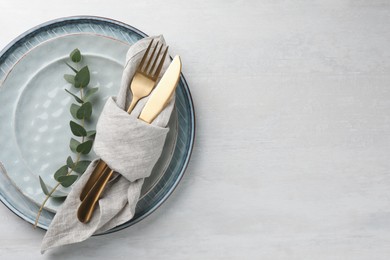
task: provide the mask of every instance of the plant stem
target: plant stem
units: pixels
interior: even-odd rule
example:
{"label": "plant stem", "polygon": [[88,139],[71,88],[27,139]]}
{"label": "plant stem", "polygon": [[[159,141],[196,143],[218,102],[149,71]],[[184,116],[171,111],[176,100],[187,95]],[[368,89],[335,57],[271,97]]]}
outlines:
{"label": "plant stem", "polygon": [[[57,183],[53,188],[47,195],[45,199],[41,205],[37,214],[37,216],[34,224],[34,228],[36,228],[41,214],[43,210],[44,206],[53,193],[54,193],[61,183],[59,182],[57,182]],[[73,171],[73,170],[76,166],[80,160],[81,156],[81,153],[78,153],[77,156],[75,164],[74,162],[74,167],[70,169],[66,176],[70,175]]]}
{"label": "plant stem", "polygon": [[[57,183],[53,188],[47,195],[45,199],[42,203],[37,214],[37,216],[34,224],[34,228],[36,228],[37,227],[40,216],[46,203],[53,193],[54,193],[61,183],[59,182],[57,182]],[[73,171],[73,170],[77,165],[79,162],[81,158],[81,153],[77,153],[77,157],[75,162],[73,166],[68,172],[66,175],[66,176],[70,175]],[[80,97],[83,101],[83,90],[81,87],[80,92]],[[81,123],[84,128],[85,123],[85,119],[83,118],[81,122]],[[81,143],[83,143],[85,141],[85,137],[83,135],[82,139]]]}
{"label": "plant stem", "polygon": [[44,206],[45,205],[47,201],[57,188],[60,185],[59,181],[49,193],[46,197],[41,206],[39,210],[34,224],[34,228],[36,228],[42,211]]}

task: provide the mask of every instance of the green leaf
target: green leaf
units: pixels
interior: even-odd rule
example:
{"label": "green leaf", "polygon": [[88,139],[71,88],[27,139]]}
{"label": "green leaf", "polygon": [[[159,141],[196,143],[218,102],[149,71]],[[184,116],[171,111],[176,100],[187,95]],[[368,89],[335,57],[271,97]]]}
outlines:
{"label": "green leaf", "polygon": [[94,138],[95,134],[96,136],[96,131],[94,130],[89,130],[91,131],[87,131],[87,137]]}
{"label": "green leaf", "polygon": [[92,114],[92,106],[91,102],[85,102],[87,103],[83,103],[81,107],[78,109],[77,114],[77,118],[80,119],[90,119],[90,118]]}
{"label": "green leaf", "polygon": [[73,85],[75,84],[75,79],[74,81],[75,76],[67,74],[64,74],[64,79],[69,83]]}
{"label": "green leaf", "polygon": [[[63,192],[59,191],[55,191],[55,192],[51,194],[50,197],[55,198],[62,198],[67,197],[67,194]],[[40,176],[39,175],[40,184],[43,191],[46,196],[48,196],[49,194],[48,188]]]}
{"label": "green leaf", "polygon": [[74,167],[74,163],[71,156],[68,156],[68,157],[66,161],[68,168],[72,168],[71,169]]}
{"label": "green leaf", "polygon": [[49,192],[46,185],[40,175],[39,177],[40,185],[44,194],[47,195],[49,194]]}
{"label": "green leaf", "polygon": [[85,102],[74,94],[69,91],[70,90],[65,89],[65,91],[74,97],[77,102],[82,104],[83,103]]}
{"label": "green leaf", "polygon": [[92,140],[88,140],[84,142],[77,146],[76,151],[83,154],[88,154],[90,151],[92,147],[93,143],[93,141]]}
{"label": "green leaf", "polygon": [[54,177],[58,182],[59,177],[64,176],[68,174],[68,167],[69,166],[65,165],[61,167],[55,172]]}
{"label": "green leaf", "polygon": [[66,64],[73,72],[78,73],[78,70],[77,70],[69,64],[67,62]]}
{"label": "green leaf", "polygon": [[91,88],[86,91],[84,98],[85,100],[89,100],[89,99],[92,95],[98,91],[98,90],[97,86],[96,88]]}
{"label": "green leaf", "polygon": [[71,104],[70,108],[70,112],[73,117],[73,118],[78,119],[77,117],[77,113],[81,106],[80,106],[76,104]]}
{"label": "green leaf", "polygon": [[78,176],[76,175],[68,175],[66,176],[61,176],[58,178],[58,182],[60,182],[63,187],[68,187],[70,186],[77,180]]}
{"label": "green leaf", "polygon": [[77,153],[76,148],[77,150],[78,145],[80,145],[80,142],[72,138],[71,138],[70,142],[70,146],[69,144],[71,151],[74,151],[72,152]]}
{"label": "green leaf", "polygon": [[81,160],[83,161],[79,161],[75,166],[73,170],[78,173],[83,174],[88,167],[91,162],[92,161],[85,160]]}
{"label": "green leaf", "polygon": [[50,197],[58,199],[61,198],[65,198],[69,195],[67,194],[59,191],[55,191]]}
{"label": "green leaf", "polygon": [[85,66],[78,72],[77,73],[75,77],[75,82],[74,86],[77,88],[81,88],[85,87],[89,84],[90,80],[90,73],[88,67],[89,66]]}
{"label": "green leaf", "polygon": [[81,136],[86,136],[87,134],[87,133],[83,126],[80,125],[73,121],[70,121],[70,126],[72,133],[76,136],[83,137]]}
{"label": "green leaf", "polygon": [[82,57],[80,52],[79,49],[75,48],[77,49],[75,49],[71,52],[70,57],[73,62],[77,63],[81,61],[81,57]]}

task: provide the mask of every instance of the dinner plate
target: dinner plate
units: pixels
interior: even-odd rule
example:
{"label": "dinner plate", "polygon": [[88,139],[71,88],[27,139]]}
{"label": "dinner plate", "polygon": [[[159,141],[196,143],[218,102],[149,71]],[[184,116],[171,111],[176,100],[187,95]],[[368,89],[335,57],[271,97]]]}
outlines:
{"label": "dinner plate", "polygon": [[[39,206],[46,197],[41,189],[38,176],[42,177],[50,191],[56,184],[53,174],[60,166],[64,165],[67,157],[72,154],[69,148],[69,141],[72,136],[69,127],[69,121],[73,119],[68,109],[74,100],[64,89],[76,90],[62,78],[64,73],[71,73],[71,69],[67,67],[66,62],[70,62],[68,53],[77,47],[81,50],[87,50],[79,67],[88,64],[92,76],[90,86],[99,88],[92,101],[94,112],[90,121],[86,122],[86,129],[95,129],[97,120],[108,97],[116,94],[119,90],[124,61],[129,44],[110,38],[94,34],[79,33],[61,36],[48,40],[27,52],[22,58],[18,60],[4,79],[0,91],[0,104],[8,103],[0,112],[0,116],[3,122],[0,128],[0,142],[8,153],[0,153],[0,161],[4,162],[5,172],[18,190]],[[172,157],[177,137],[177,114],[175,109],[168,125],[170,129],[165,144],[162,155],[153,170],[150,177],[146,179],[142,190],[141,197],[145,196],[163,175]],[[55,213],[63,200],[51,199],[45,205],[45,209]],[[98,156],[92,152],[87,156],[82,156],[82,160],[87,159],[92,160]],[[56,192],[68,193],[71,188],[64,188],[60,186]]]}
{"label": "dinner plate", "polygon": [[[71,153],[68,147],[69,140],[72,135],[67,124],[71,118],[69,108],[72,98],[63,90],[72,88],[61,76],[70,72],[65,62],[69,60],[68,55],[75,48],[79,48],[84,56],[83,62],[90,67],[91,75],[91,86],[100,88],[94,100],[94,113],[91,122],[86,128],[94,128],[96,121],[107,98],[116,94],[119,88],[126,53],[130,45],[147,35],[131,26],[105,18],[95,17],[72,17],[54,20],[34,28],[17,38],[0,53],[0,103],[3,107],[0,111],[0,143],[3,148],[0,154],[0,200],[19,216],[31,223],[34,222],[39,206],[45,198],[39,184],[38,176],[42,177],[50,187],[56,183],[52,176],[56,169],[60,167]],[[170,130],[162,154],[151,175],[145,182],[134,218],[128,222],[110,231],[114,231],[132,225],[147,216],[163,203],[177,185],[183,175],[189,160],[194,140],[194,111],[190,91],[182,74],[176,93],[176,105],[169,124]],[[38,226],[46,230],[54,214],[63,201],[50,198],[40,219]],[[61,192],[68,193],[70,188],[61,188]],[[92,152],[90,156],[92,160],[96,155]]]}

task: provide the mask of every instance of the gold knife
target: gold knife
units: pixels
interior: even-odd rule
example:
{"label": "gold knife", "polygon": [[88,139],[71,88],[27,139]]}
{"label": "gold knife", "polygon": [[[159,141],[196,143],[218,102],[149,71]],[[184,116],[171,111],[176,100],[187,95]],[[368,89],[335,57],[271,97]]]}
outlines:
{"label": "gold knife", "polygon": [[[180,78],[181,66],[181,61],[179,56],[176,56],[171,63],[145,105],[138,118],[150,124],[161,112],[169,102],[175,90]],[[99,199],[106,185],[113,174],[115,172],[107,167],[105,171],[98,179],[94,185],[85,197],[78,209],[77,216],[79,220],[83,223],[89,222]]]}

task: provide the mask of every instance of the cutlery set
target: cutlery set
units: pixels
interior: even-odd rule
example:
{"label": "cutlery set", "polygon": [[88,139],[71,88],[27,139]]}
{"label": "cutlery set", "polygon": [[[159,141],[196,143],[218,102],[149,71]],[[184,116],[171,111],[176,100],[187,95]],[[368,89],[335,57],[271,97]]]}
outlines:
{"label": "cutlery set", "polygon": [[[151,124],[152,122],[165,107],[169,102],[179,81],[181,69],[181,61],[179,56],[175,57],[159,82],[156,87],[157,80],[160,74],[169,48],[158,42],[155,45],[151,54],[149,55],[153,43],[153,39],[147,48],[137,69],[130,86],[129,86],[132,93],[132,100],[126,112],[130,114],[140,99],[150,95],[149,100],[147,101],[138,118],[146,123]],[[114,172],[108,166],[104,161],[100,159],[90,177],[82,190],[80,197],[81,203],[77,212],[77,216],[80,222],[84,223],[88,223],[92,217],[94,210],[101,195]]]}

